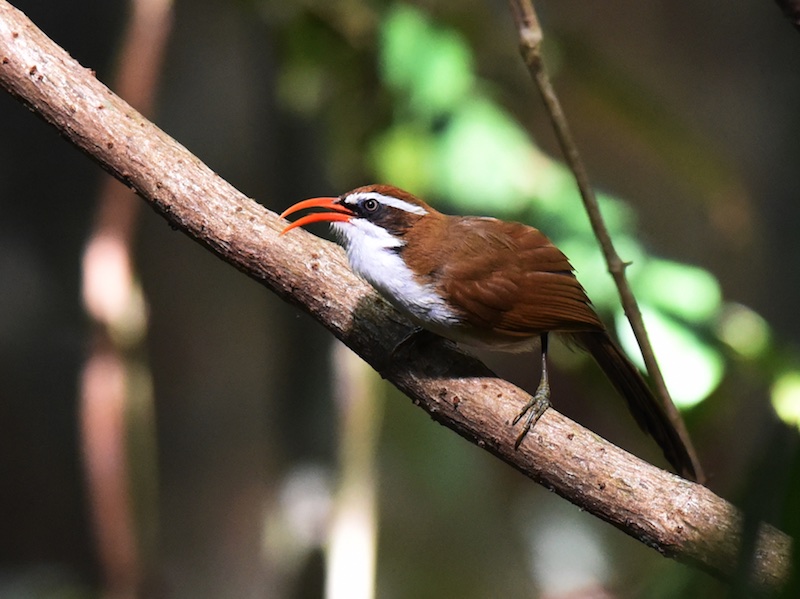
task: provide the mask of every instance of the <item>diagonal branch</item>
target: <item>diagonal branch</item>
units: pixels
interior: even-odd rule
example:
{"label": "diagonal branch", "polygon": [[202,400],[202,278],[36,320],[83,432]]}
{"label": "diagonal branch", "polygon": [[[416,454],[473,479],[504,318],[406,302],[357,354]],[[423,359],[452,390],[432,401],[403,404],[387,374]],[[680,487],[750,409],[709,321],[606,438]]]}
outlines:
{"label": "diagonal branch", "polygon": [[[479,362],[440,344],[420,344],[390,361],[391,350],[408,330],[408,325],[347,268],[343,254],[338,247],[303,232],[278,238],[284,222],[228,184],[188,151],[125,103],[43,34],[22,13],[0,0],[0,84],[100,165],[132,188],[171,224],[283,298],[309,313],[439,422],[570,501],[662,553],[726,579],[732,578],[742,542],[742,516],[733,506],[704,487],[649,465],[550,409],[518,451],[514,450],[515,431],[507,424],[530,397],[517,387],[496,377]],[[761,526],[751,578],[759,588],[778,589],[788,576],[791,546],[789,537],[766,523]]]}

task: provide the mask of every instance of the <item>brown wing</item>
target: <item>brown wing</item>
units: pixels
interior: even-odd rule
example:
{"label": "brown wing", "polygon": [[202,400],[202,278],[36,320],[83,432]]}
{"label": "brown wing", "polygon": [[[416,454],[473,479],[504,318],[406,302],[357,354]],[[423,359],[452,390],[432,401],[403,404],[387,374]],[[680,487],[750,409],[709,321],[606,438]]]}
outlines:
{"label": "brown wing", "polygon": [[479,327],[491,327],[503,334],[521,337],[548,331],[574,332],[604,330],[583,289],[576,279],[568,259],[539,230],[520,224],[482,218],[467,218],[448,228],[454,238],[449,245],[454,255],[444,262],[443,277],[445,292],[456,309],[463,310],[471,325]]}

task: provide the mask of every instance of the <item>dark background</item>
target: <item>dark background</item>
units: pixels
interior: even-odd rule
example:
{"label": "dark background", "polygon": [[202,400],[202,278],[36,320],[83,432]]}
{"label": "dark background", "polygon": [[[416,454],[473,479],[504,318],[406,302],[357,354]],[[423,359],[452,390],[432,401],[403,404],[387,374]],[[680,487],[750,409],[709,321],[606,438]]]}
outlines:
{"label": "dark background", "polygon": [[[798,486],[796,430],[779,424],[771,409],[769,387],[778,366],[796,366],[800,324],[795,317],[800,285],[800,245],[797,240],[800,158],[800,37],[772,2],[538,2],[546,34],[556,42],[554,79],[596,185],[630,202],[638,216],[638,238],[656,255],[702,267],[717,276],[726,300],[743,303],[764,317],[773,331],[769,358],[756,364],[731,359],[724,382],[687,418],[716,492],[782,527],[796,526],[788,499]],[[146,595],[173,597],[320,596],[322,573],[319,533],[299,542],[296,530],[275,538],[290,480],[336,481],[336,426],[329,379],[332,338],[323,329],[144,210],[136,235],[137,266],[149,311],[148,335],[137,357],[151,380],[157,457],[149,474],[158,482],[154,511],[145,518],[152,533],[141,545]],[[0,97],[0,597],[92,596],[103,587],[102,567],[92,535],[78,431],[78,382],[92,332],[80,300],[80,256],[90,232],[102,171],[6,94]],[[154,121],[246,194],[277,211],[306,196],[339,193],[376,177],[366,152],[370,141],[391,122],[393,105],[377,74],[375,29],[387,2],[178,0]],[[384,413],[378,447],[379,547],[376,586],[381,597],[522,597],[546,586],[531,564],[545,551],[564,564],[584,559],[577,547],[598,547],[597,583],[624,597],[727,596],[728,590],[705,575],[668,560],[543,490],[427,418],[393,390],[376,395]],[[436,23],[460,31],[475,52],[477,73],[544,150],[558,157],[540,102],[516,53],[516,34],[505,2],[472,0],[459,3],[417,2]],[[17,1],[13,4],[103,81],[111,81],[127,4],[118,0]],[[557,405],[572,417],[641,456],[658,460],[657,452],[621,411],[580,401],[593,392],[556,375],[567,396]],[[306,50],[333,82],[317,104],[298,110],[281,76]],[[524,384],[534,380],[530,358],[500,365]]]}

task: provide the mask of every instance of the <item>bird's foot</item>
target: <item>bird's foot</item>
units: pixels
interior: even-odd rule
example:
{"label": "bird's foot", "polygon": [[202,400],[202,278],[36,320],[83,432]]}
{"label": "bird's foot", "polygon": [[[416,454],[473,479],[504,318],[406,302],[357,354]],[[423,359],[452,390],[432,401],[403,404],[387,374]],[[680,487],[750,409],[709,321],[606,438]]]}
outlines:
{"label": "bird's foot", "polygon": [[539,386],[531,399],[522,409],[512,422],[512,426],[516,425],[527,414],[523,427],[515,442],[514,446],[515,450],[518,449],[523,440],[530,430],[544,413],[551,405],[550,398],[550,387],[544,380]]}

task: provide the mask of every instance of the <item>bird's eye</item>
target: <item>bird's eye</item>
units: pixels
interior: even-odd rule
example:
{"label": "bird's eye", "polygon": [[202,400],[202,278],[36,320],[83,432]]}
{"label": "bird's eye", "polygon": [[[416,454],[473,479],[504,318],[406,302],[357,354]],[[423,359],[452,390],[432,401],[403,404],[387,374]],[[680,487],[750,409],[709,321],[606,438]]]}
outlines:
{"label": "bird's eye", "polygon": [[380,206],[379,202],[373,198],[365,199],[362,205],[363,209],[368,213],[373,213],[378,210]]}

